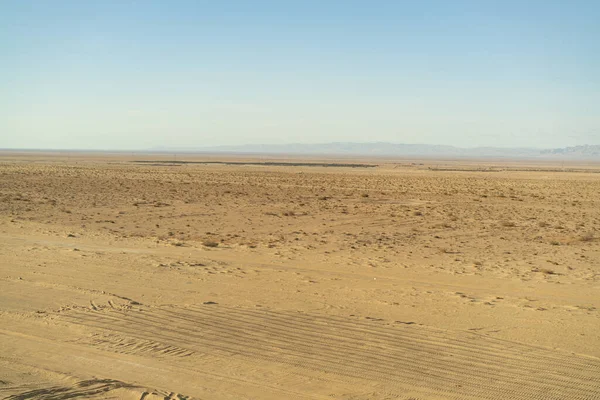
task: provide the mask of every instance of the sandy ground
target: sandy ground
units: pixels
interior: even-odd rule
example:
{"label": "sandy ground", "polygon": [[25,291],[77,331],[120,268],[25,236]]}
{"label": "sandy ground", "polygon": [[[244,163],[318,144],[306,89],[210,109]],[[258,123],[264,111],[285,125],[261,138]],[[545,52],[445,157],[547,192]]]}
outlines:
{"label": "sandy ground", "polygon": [[128,398],[139,399],[600,399],[600,172],[592,166],[576,167],[448,162],[373,162],[374,168],[133,163],[135,156],[63,156],[3,154],[0,158],[0,397],[12,399]]}

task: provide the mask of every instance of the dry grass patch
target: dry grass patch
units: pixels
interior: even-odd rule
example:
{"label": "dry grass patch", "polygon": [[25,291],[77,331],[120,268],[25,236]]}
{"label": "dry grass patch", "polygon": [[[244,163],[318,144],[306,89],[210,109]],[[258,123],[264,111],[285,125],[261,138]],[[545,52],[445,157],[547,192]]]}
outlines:
{"label": "dry grass patch", "polygon": [[591,242],[595,240],[596,238],[594,233],[592,232],[588,232],[580,237],[580,240],[583,242]]}
{"label": "dry grass patch", "polygon": [[555,271],[551,269],[547,268],[534,268],[533,267],[532,272],[537,272],[541,273],[545,275],[557,275],[559,274]]}

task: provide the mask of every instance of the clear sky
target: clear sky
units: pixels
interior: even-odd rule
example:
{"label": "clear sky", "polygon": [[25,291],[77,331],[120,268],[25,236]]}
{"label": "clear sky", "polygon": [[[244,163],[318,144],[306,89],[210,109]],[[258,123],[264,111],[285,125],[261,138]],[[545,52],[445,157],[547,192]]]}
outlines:
{"label": "clear sky", "polygon": [[396,1],[277,0],[217,1],[88,1],[0,0],[0,148],[146,149],[158,146],[178,147],[262,143],[316,143],[337,141],[448,144],[460,146],[510,146],[559,147],[581,144],[600,144],[600,0]]}

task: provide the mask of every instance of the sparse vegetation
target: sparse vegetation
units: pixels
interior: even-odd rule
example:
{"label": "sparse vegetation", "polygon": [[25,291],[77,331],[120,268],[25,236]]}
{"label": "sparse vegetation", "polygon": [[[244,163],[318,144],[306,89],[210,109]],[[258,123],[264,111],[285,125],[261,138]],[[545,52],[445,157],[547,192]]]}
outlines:
{"label": "sparse vegetation", "polygon": [[581,236],[580,240],[584,242],[591,242],[595,240],[595,235],[593,232],[589,232]]}
{"label": "sparse vegetation", "polygon": [[532,269],[532,272],[537,272],[541,273],[545,275],[554,275],[557,273],[553,270],[548,268],[536,268]]}
{"label": "sparse vegetation", "polygon": [[[342,319],[351,311],[360,319],[368,312],[383,318],[395,318],[405,314],[421,323],[480,329],[485,332],[514,326],[514,314],[523,327],[521,341],[596,350],[580,344],[594,337],[565,338],[562,332],[548,332],[550,326],[559,326],[566,316],[572,327],[584,317],[589,327],[599,310],[570,308],[565,305],[588,304],[599,308],[593,286],[598,279],[600,208],[598,176],[570,181],[567,173],[555,180],[541,179],[542,174],[512,179],[510,171],[489,179],[473,178],[473,173],[393,171],[334,171],[189,165],[178,168],[95,164],[77,169],[70,178],[62,175],[63,167],[34,164],[15,167],[8,163],[1,168],[0,208],[3,212],[2,234],[6,239],[2,260],[5,276],[38,282],[68,275],[68,283],[87,288],[98,285],[90,296],[61,294],[60,304],[86,305],[86,297],[92,297],[98,310],[88,316],[91,321],[103,307],[121,307],[121,298],[100,291],[143,299],[149,304],[137,316],[167,304],[174,313],[181,304],[195,308],[212,299],[220,303],[211,308],[228,307],[250,308],[257,318],[260,303],[270,312],[285,308],[290,316],[297,305],[308,314],[313,310]],[[18,285],[6,295],[36,289],[25,282],[9,282],[5,286]],[[550,323],[541,325],[531,317],[541,310]],[[61,241],[82,251],[67,252],[53,244]],[[31,232],[35,241],[10,239],[10,234],[22,238]],[[30,202],[13,199],[16,192],[26,194]],[[497,197],[500,192],[513,195],[514,201]],[[148,287],[127,289],[128,282]],[[42,197],[58,200],[55,207]],[[447,296],[456,290],[469,294]],[[527,294],[535,299],[522,301]]]}

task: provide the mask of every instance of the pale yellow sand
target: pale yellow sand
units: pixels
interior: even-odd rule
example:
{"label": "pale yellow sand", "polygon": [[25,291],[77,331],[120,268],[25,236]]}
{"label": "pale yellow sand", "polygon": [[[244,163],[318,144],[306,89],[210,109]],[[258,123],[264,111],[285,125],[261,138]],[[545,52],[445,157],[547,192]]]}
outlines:
{"label": "pale yellow sand", "polygon": [[0,398],[27,399],[105,398],[128,399],[600,399],[600,173],[591,166],[526,165],[420,161],[396,162],[369,160],[376,168],[345,168],[224,165],[142,165],[129,162],[142,156],[67,156],[3,154],[0,163]]}

